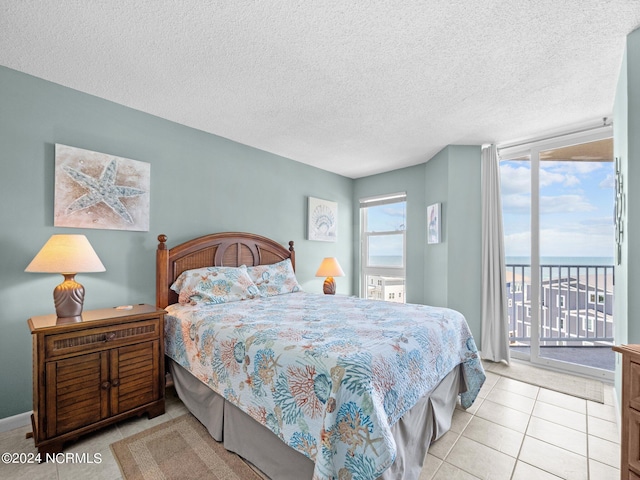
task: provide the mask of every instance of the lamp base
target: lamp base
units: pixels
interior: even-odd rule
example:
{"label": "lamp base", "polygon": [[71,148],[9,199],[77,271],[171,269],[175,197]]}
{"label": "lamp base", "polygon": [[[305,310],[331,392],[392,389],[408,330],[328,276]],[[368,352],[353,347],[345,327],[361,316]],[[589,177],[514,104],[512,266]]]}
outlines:
{"label": "lamp base", "polygon": [[324,294],[329,294],[334,295],[336,292],[336,286],[333,277],[327,277],[324,282],[323,285],[323,290]]}
{"label": "lamp base", "polygon": [[62,274],[65,280],[55,288],[53,294],[57,317],[57,323],[73,323],[82,321],[82,315],[84,296],[85,292],[83,286],[75,281],[75,274]]}

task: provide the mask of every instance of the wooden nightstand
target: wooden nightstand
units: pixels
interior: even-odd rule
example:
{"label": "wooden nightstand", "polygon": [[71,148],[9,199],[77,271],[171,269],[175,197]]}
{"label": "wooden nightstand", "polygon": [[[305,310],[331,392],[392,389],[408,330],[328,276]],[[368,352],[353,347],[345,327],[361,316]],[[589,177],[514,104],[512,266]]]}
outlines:
{"label": "wooden nightstand", "polygon": [[621,462],[620,466],[621,478],[635,480],[640,480],[640,345],[622,345],[613,347],[614,351],[622,354],[622,395],[621,412],[622,416],[621,437]]}
{"label": "wooden nightstand", "polygon": [[35,444],[41,454],[60,452],[65,442],[76,440],[80,436],[129,417],[147,413],[150,419],[164,413],[164,310],[141,304],[127,310],[111,308],[82,312],[83,322],[56,325],[56,315],[32,317],[28,320],[33,342],[33,406],[32,425]]}

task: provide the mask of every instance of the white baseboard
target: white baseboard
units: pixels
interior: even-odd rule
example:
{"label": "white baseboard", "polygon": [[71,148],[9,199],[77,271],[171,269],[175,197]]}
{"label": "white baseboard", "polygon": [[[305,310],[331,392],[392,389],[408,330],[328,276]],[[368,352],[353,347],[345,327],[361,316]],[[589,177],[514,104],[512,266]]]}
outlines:
{"label": "white baseboard", "polygon": [[0,419],[0,433],[9,431],[18,428],[26,426],[31,425],[31,420],[30,420],[32,412],[31,411]]}

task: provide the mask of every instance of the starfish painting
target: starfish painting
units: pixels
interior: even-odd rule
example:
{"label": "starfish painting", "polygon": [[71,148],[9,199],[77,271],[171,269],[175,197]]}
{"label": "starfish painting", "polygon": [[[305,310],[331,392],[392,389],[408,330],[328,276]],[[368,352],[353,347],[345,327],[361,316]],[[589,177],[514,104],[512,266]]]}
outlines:
{"label": "starfish painting", "polygon": [[120,200],[123,197],[133,197],[143,195],[146,191],[136,188],[124,186],[119,186],[115,184],[116,179],[117,163],[116,159],[112,159],[106,166],[98,179],[97,179],[65,165],[64,171],[75,181],[83,187],[90,191],[74,201],[66,208],[66,213],[70,214],[102,202],[114,211],[120,218],[129,223],[133,223],[132,217]]}
{"label": "starfish painting", "polygon": [[54,226],[61,227],[149,231],[150,192],[150,163],[60,144],[55,144],[55,179]]}

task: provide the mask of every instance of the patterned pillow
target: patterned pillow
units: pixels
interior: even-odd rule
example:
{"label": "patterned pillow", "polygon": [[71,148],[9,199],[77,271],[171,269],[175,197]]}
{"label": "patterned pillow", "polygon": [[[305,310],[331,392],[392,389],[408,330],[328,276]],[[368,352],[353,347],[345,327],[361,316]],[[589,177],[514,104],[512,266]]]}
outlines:
{"label": "patterned pillow", "polygon": [[274,296],[288,293],[297,292],[302,290],[297,281],[290,259],[286,259],[275,264],[267,265],[252,266],[247,268],[248,273],[262,296]]}
{"label": "patterned pillow", "polygon": [[260,297],[260,292],[247,273],[247,267],[243,265],[239,267],[208,267],[186,271],[180,274],[171,287],[179,296],[179,303],[183,305],[188,304],[194,305],[199,302],[210,303],[224,303]]}

